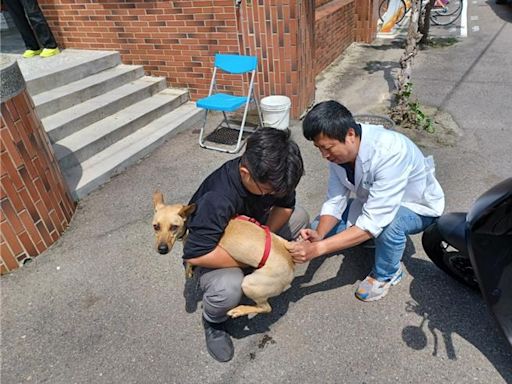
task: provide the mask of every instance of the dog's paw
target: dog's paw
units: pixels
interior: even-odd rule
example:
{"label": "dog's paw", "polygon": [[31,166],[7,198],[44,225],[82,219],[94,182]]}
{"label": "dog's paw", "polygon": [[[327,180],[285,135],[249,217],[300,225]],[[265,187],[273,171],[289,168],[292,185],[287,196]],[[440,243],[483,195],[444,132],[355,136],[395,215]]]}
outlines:
{"label": "dog's paw", "polygon": [[186,262],[185,263],[185,278],[187,279],[191,279],[195,276],[194,275],[195,266],[192,265]]}
{"label": "dog's paw", "polygon": [[231,317],[232,318],[237,318],[243,316],[247,314],[246,311],[243,310],[238,307],[236,307],[227,312],[227,315]]}

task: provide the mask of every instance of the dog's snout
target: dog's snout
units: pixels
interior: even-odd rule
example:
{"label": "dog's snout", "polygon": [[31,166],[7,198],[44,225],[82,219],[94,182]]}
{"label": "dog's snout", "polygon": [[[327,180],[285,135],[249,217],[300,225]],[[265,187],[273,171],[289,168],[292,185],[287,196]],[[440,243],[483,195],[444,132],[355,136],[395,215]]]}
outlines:
{"label": "dog's snout", "polygon": [[158,247],[158,252],[161,254],[167,254],[169,252],[169,248],[168,248],[167,244],[160,244]]}

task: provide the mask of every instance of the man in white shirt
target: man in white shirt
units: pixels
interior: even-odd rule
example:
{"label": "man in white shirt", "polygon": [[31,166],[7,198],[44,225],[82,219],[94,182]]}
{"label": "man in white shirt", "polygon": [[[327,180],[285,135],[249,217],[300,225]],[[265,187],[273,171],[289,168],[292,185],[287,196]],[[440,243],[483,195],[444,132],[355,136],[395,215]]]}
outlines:
{"label": "man in white shirt", "polygon": [[[443,213],[444,205],[444,193],[434,174],[434,165],[431,157],[425,158],[417,146],[404,135],[379,126],[356,123],[350,111],[338,102],[332,100],[317,104],[306,116],[303,122],[303,132],[306,139],[313,141],[325,159],[329,161],[329,177],[327,198],[323,205],[319,218],[312,224],[312,229],[301,230],[302,241],[291,243],[290,252],[295,262],[304,263],[316,257],[355,246],[373,238],[375,243],[375,261],[371,273],[359,285],[355,293],[356,297],[364,301],[377,301],[387,294],[390,287],[397,284],[403,276],[401,260],[405,248],[407,235],[421,232]],[[348,199],[352,193],[354,199]]]}

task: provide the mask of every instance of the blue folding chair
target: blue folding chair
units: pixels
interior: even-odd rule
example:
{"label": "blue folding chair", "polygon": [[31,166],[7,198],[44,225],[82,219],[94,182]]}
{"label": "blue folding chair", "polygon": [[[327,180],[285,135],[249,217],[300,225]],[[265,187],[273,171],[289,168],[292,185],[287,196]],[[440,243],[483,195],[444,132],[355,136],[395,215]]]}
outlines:
{"label": "blue folding chair", "polygon": [[[243,135],[250,101],[256,104],[259,122],[259,127],[263,127],[262,115],[258,101],[254,94],[254,81],[257,69],[257,57],[253,56],[246,56],[231,54],[216,54],[214,61],[214,69],[209,91],[208,97],[200,99],[196,102],[197,107],[205,109],[205,115],[203,125],[200,132],[199,143],[201,147],[228,153],[235,153],[239,151],[243,144]],[[251,73],[250,83],[247,96],[237,96],[225,93],[218,92],[216,82],[217,73],[222,72],[227,74],[240,75],[242,80],[245,73]],[[237,140],[233,149],[226,148],[209,145],[205,143],[211,135],[222,132],[218,130],[227,130],[228,136],[237,135]],[[205,129],[209,111],[222,111],[224,117],[221,122],[210,135],[205,137]],[[244,107],[243,117],[239,126],[233,126],[233,121],[229,122],[227,113],[238,111],[242,107]],[[251,132],[247,128],[245,132]]]}

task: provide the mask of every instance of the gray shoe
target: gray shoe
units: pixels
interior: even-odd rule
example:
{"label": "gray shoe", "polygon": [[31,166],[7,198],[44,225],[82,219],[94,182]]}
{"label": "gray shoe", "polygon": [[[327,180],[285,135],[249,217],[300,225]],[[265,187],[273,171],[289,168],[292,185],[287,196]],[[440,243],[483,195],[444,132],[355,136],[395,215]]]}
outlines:
{"label": "gray shoe", "polygon": [[203,324],[205,331],[206,344],[209,354],[216,360],[220,362],[228,362],[234,357],[234,347],[230,336],[225,329],[224,324],[226,323],[212,323],[203,318]]}
{"label": "gray shoe", "polygon": [[[386,296],[389,291],[390,287],[396,285],[400,282],[403,277],[404,273],[400,264],[400,267],[396,273],[387,281],[379,281],[375,280],[371,274],[364,279],[359,285],[355,293],[355,296],[362,301],[366,301],[367,302],[379,300]],[[369,277],[372,277],[374,283],[371,283]]]}

